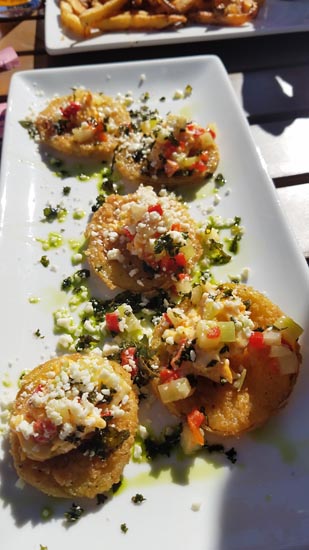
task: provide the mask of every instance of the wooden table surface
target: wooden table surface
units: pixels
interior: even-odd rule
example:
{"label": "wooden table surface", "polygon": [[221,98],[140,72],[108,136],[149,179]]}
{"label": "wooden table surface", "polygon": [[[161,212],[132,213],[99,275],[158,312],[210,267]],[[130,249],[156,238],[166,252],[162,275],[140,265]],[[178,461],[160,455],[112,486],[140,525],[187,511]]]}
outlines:
{"label": "wooden table surface", "polygon": [[[20,60],[19,71],[36,68],[65,66],[135,60],[206,54],[214,54],[219,56],[225,65],[238,98],[248,119],[255,142],[263,157],[270,175],[278,192],[278,197],[293,232],[305,257],[309,260],[309,150],[308,146],[309,126],[309,33],[302,32],[263,36],[253,36],[230,40],[221,40],[179,45],[139,47],[109,51],[53,56],[47,54],[44,44],[44,13],[41,12],[24,21],[10,21],[0,22],[0,50],[11,45],[18,54]],[[0,72],[0,102],[6,102],[10,81],[14,70]]]}

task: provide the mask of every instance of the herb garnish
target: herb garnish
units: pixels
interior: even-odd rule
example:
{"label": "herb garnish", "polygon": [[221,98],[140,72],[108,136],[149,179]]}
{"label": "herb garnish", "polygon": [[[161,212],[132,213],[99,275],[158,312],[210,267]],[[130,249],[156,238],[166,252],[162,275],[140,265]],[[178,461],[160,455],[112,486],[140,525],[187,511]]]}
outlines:
{"label": "herb garnish", "polygon": [[131,500],[134,504],[140,504],[147,499],[141,494],[138,493],[132,497]]}
{"label": "herb garnish", "polygon": [[66,511],[64,515],[66,519],[66,522],[70,523],[74,523],[79,520],[84,512],[84,510],[80,505],[76,505],[74,502],[71,507],[67,513]]}
{"label": "herb garnish", "polygon": [[104,460],[113,452],[122,445],[125,440],[130,436],[129,430],[117,430],[116,428],[107,425],[107,427],[103,429],[96,428],[93,436],[89,439],[85,439],[79,447],[79,451],[87,455],[95,455]]}

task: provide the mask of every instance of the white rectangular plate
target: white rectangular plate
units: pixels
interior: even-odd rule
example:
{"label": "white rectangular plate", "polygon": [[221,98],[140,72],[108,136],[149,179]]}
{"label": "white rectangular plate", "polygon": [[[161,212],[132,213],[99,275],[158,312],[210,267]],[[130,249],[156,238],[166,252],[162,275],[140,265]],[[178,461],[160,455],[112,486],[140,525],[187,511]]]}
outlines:
{"label": "white rectangular plate", "polygon": [[[37,146],[18,123],[29,114],[36,113],[56,94],[69,94],[72,87],[81,86],[112,95],[131,91],[136,99],[147,90],[150,94],[150,105],[166,112],[183,113],[202,124],[216,122],[221,159],[219,169],[229,182],[221,191],[221,199],[214,212],[226,217],[240,216],[246,230],[239,253],[226,270],[218,271],[218,276],[225,281],[227,274],[236,275],[245,267],[250,267],[249,283],[267,295],[306,329],[302,342],[308,342],[309,285],[307,267],[283,218],[274,188],[257,153],[246,121],[234,95],[226,73],[220,61],[213,56],[155,61],[21,72],[14,75],[9,96],[1,171],[0,255],[1,259],[0,285],[2,318],[1,351],[1,379],[16,380],[24,369],[31,369],[53,355],[57,339],[53,332],[52,312],[60,306],[64,299],[60,289],[61,280],[75,271],[70,262],[68,239],[81,237],[87,221],[73,219],[73,210],[82,207],[88,214],[97,194],[96,181],[59,180],[43,162]],[[16,488],[16,477],[5,442],[0,463],[1,479],[1,545],[6,550],[40,550],[40,546],[53,550],[69,548],[84,550],[85,546],[100,548],[156,550],[166,548],[181,550],[262,550],[304,549],[309,547],[308,466],[309,436],[308,364],[304,348],[304,361],[298,381],[287,407],[264,428],[237,441],[228,441],[225,447],[236,446],[238,461],[234,466],[219,454],[179,463],[176,458],[163,460],[163,466],[131,463],[125,469],[123,490],[103,506],[76,501],[87,510],[81,520],[67,529],[62,518],[72,502],[51,499],[28,487]],[[49,203],[55,205],[63,200],[63,185],[70,185],[72,190],[64,202],[70,214],[64,224],[41,222],[43,209]],[[62,228],[64,243],[60,249],[47,252],[51,267],[45,268],[39,263],[43,252],[37,238]],[[213,195],[190,202],[192,215],[201,220],[203,207],[212,205]],[[194,89],[190,98],[173,100],[174,91],[184,89],[189,82]],[[39,517],[44,505],[53,508],[53,518],[45,522]],[[131,497],[140,492],[147,499],[139,507],[132,504]],[[29,296],[41,298],[37,304],[29,303]],[[33,333],[39,328],[44,338],[36,338]],[[119,526],[127,523],[128,533],[122,533]],[[165,104],[159,101],[163,94],[166,98]]]}
{"label": "white rectangular plate", "polygon": [[222,27],[191,25],[175,30],[170,30],[146,32],[111,32],[85,40],[78,40],[66,33],[60,25],[58,0],[46,0],[45,35],[45,45],[49,54],[54,55],[65,53],[76,53],[76,52],[144,46],[191,42],[233,38],[267,34],[272,34],[305,31],[309,29],[309,5],[307,0],[265,0],[265,4],[254,22],[240,27]]}

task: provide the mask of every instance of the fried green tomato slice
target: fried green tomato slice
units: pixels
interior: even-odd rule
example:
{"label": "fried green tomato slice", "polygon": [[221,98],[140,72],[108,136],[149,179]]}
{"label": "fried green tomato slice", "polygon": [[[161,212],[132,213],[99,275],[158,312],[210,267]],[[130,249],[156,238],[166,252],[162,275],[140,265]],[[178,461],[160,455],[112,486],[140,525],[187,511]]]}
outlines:
{"label": "fried green tomato slice", "polygon": [[215,139],[215,130],[211,126],[204,128],[193,122],[189,122],[185,117],[177,115],[169,115],[165,120],[153,118],[139,122],[129,134],[123,138],[115,154],[115,166],[123,178],[136,183],[141,181],[146,184],[166,186],[184,185],[200,182],[215,172],[219,161],[219,151]]}
{"label": "fried green tomato slice", "polygon": [[94,214],[86,230],[87,245],[86,254],[91,267],[98,276],[112,289],[118,287],[132,291],[145,292],[159,288],[166,289],[178,284],[182,285],[184,280],[190,279],[191,273],[202,254],[202,247],[197,225],[191,217],[186,206],[172,194],[162,193],[158,196],[152,188],[141,185],[135,193],[124,196],[110,195],[105,202]]}
{"label": "fried green tomato slice", "polygon": [[239,284],[227,284],[216,286],[208,284],[194,287],[191,296],[173,308],[169,308],[154,332],[152,347],[156,352],[159,374],[154,385],[155,392],[172,413],[183,418],[190,430],[186,432],[198,444],[203,445],[206,431],[226,436],[236,436],[262,425],[287,402],[296,381],[301,359],[298,341],[302,329],[265,296],[253,288]]}
{"label": "fried green tomato slice", "polygon": [[24,376],[22,386],[16,397],[10,420],[10,433],[11,451],[17,473],[26,482],[45,493],[57,497],[84,497],[93,498],[98,494],[109,490],[113,484],[118,482],[125,466],[129,460],[137,426],[137,401],[130,376],[117,362],[111,361],[94,353],[88,355],[74,354],[53,359],[37,367]]}
{"label": "fried green tomato slice", "polygon": [[130,122],[130,117],[124,103],[100,93],[94,93],[87,90],[77,89],[70,95],[53,99],[48,105],[38,116],[35,122],[36,129],[41,142],[62,153],[70,156],[96,159],[101,160],[110,160],[119,142],[119,137],[122,131]]}

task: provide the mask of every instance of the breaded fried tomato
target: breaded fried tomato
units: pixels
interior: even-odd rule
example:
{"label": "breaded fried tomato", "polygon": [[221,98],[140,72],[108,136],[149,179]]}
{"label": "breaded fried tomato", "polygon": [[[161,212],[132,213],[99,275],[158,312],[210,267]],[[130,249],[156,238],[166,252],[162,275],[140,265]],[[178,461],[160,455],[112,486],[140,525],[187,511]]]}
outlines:
{"label": "breaded fried tomato", "polygon": [[123,137],[115,155],[115,165],[121,175],[126,179],[135,182],[142,181],[147,184],[173,186],[199,182],[215,172],[219,161],[219,153],[215,138],[215,130],[211,126],[204,128],[180,115],[168,115],[164,121],[158,116],[140,120],[127,135]]}
{"label": "breaded fried tomato", "polygon": [[191,295],[176,306],[169,308],[155,329],[152,346],[157,355],[158,376],[155,383],[155,391],[171,412],[184,418],[185,424],[183,435],[186,449],[190,448],[191,444],[203,445],[205,432],[209,431],[222,435],[238,435],[262,424],[286,403],[297,378],[300,362],[298,338],[302,332],[301,328],[266,297],[254,289],[240,284],[224,284],[217,287],[207,283],[194,288]]}
{"label": "breaded fried tomato", "polygon": [[137,401],[129,374],[117,363],[94,353],[83,355],[77,353],[53,359],[35,368],[23,377],[21,388],[17,395],[13,408],[10,421],[10,433],[11,449],[17,473],[23,480],[50,495],[58,497],[93,497],[110,489],[113,484],[119,481],[124,467],[129,460],[137,425]]}
{"label": "breaded fried tomato", "polygon": [[81,89],[77,89],[70,95],[53,99],[48,105],[38,116],[35,122],[40,141],[56,150],[68,155],[86,157],[102,160],[111,160],[114,151],[117,146],[121,131],[130,121],[130,117],[123,102],[100,93],[96,93]]}
{"label": "breaded fried tomato", "polygon": [[119,287],[133,291],[147,291],[158,288],[168,288],[189,278],[192,270],[202,254],[202,250],[197,225],[189,214],[186,206],[176,199],[174,195],[162,194],[158,196],[151,187],[145,187],[141,185],[135,193],[124,196],[116,195],[110,195],[105,202],[94,214],[86,230],[88,245],[86,252],[89,262],[95,273],[111,288]]}

